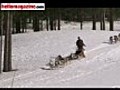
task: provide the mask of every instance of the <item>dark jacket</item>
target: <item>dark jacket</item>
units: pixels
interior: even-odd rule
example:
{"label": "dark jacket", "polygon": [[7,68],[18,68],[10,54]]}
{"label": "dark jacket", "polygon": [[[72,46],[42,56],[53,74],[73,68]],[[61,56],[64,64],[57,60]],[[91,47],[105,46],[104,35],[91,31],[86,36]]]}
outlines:
{"label": "dark jacket", "polygon": [[82,47],[86,45],[84,43],[83,40],[79,39],[76,41],[76,45],[80,51],[81,50],[84,48]]}

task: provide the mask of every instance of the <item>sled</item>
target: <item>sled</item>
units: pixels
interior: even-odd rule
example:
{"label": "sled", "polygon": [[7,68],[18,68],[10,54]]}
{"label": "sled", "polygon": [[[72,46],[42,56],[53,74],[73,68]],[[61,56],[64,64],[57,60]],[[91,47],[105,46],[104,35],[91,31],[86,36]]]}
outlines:
{"label": "sled", "polygon": [[44,66],[42,67],[41,68],[41,69],[46,70],[55,70],[59,68],[57,67],[52,67],[48,66]]}
{"label": "sled", "polygon": [[[63,57],[61,55],[58,55],[57,57],[54,57],[54,58],[50,58],[50,60],[49,63],[48,63],[43,67],[40,68],[44,70],[55,70],[55,69],[64,68],[70,62],[74,60],[77,60],[77,59],[82,59],[82,57],[80,57],[82,55],[82,53],[78,54],[77,56],[75,53],[71,53],[69,56]],[[79,55],[80,55],[80,56]]]}

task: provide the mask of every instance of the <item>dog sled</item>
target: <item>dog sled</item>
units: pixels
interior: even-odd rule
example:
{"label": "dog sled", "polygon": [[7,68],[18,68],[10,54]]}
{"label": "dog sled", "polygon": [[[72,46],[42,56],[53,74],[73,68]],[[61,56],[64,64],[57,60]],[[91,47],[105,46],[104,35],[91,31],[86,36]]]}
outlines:
{"label": "dog sled", "polygon": [[[78,51],[74,52],[76,53],[71,53],[71,54],[65,57],[63,57],[60,55],[59,55],[56,57],[51,57],[49,61],[46,65],[47,66],[45,66],[40,69],[49,70],[54,70],[59,68],[63,68],[64,67],[73,60],[75,60],[85,57],[84,53],[83,52],[82,50],[78,55]],[[83,50],[85,50],[84,48]]]}

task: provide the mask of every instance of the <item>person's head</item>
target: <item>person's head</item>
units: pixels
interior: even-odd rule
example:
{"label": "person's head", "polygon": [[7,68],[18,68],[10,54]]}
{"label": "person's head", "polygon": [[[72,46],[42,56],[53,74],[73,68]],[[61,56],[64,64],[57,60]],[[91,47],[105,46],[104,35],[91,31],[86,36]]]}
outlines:
{"label": "person's head", "polygon": [[80,37],[78,35],[78,40],[80,40]]}
{"label": "person's head", "polygon": [[57,55],[59,56],[57,57],[61,59],[63,57],[61,55]]}

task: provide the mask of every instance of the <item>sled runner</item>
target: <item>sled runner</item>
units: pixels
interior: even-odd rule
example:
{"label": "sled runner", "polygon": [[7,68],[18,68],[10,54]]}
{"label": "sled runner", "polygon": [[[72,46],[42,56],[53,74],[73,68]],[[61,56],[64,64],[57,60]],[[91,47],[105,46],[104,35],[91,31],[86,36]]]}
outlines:
{"label": "sled runner", "polygon": [[45,67],[41,67],[41,69],[46,70],[55,70],[55,68],[52,68],[48,66],[43,66]]}

